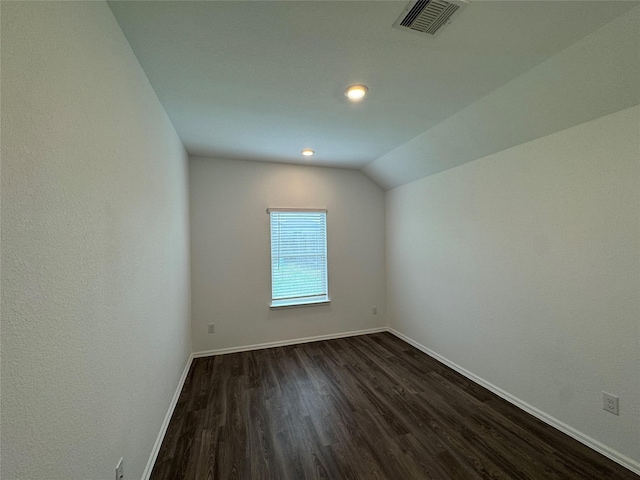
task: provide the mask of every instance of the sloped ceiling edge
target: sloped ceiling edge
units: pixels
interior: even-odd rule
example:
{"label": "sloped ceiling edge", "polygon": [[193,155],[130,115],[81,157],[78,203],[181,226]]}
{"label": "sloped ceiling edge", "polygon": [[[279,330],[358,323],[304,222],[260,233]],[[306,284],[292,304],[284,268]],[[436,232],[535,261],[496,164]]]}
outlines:
{"label": "sloped ceiling edge", "polygon": [[367,165],[361,170],[373,181],[387,190],[582,123],[636,105],[640,102],[640,7],[636,7],[591,34],[425,132]]}

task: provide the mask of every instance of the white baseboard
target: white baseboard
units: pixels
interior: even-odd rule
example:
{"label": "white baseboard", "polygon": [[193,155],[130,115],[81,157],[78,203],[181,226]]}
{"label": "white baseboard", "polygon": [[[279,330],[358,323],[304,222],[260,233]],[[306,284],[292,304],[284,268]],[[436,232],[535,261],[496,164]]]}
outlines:
{"label": "white baseboard", "polygon": [[535,417],[607,457],[624,467],[639,475],[640,473],[640,463],[609,447],[563,422],[542,411],[505,391],[458,365],[407,336],[399,332],[392,328],[388,327],[387,331],[451,368],[469,379],[494,393],[502,398]]}
{"label": "white baseboard", "polygon": [[157,438],[142,476],[142,480],[149,480],[151,474],[158,455],[168,427],[176,406],[192,363],[194,357],[192,353],[188,359],[185,367],[178,383],[177,387],[162,424]]}
{"label": "white baseboard", "polygon": [[332,339],[369,334],[384,332],[388,331],[388,327],[378,327],[369,329],[331,334],[320,335],[311,337],[306,337],[280,341],[241,346],[203,351],[193,353],[192,357],[196,358],[248,351],[262,349],[291,345],[299,344]]}

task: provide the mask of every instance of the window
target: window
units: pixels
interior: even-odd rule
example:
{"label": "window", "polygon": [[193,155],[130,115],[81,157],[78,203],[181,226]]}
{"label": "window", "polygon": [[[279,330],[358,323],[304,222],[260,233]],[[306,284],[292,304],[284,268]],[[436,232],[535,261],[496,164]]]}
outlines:
{"label": "window", "polygon": [[326,210],[301,210],[269,209],[271,240],[271,264],[272,296],[271,307],[281,307],[325,303],[329,302],[328,291],[327,264]]}

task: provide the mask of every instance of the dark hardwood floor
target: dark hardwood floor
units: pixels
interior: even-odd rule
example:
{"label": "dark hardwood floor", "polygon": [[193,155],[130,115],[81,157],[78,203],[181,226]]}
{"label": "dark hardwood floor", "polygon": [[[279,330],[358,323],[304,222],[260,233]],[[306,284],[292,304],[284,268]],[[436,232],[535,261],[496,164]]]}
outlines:
{"label": "dark hardwood floor", "polygon": [[376,334],[197,359],[192,365],[151,476],[152,480],[205,479],[394,479],[636,479],[640,477],[526,413],[388,333]]}

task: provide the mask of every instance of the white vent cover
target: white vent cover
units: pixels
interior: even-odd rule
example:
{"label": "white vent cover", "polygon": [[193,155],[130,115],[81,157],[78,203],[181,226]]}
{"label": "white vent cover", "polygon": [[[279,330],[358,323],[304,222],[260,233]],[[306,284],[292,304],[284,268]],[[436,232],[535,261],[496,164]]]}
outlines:
{"label": "white vent cover", "polygon": [[456,1],[432,0],[418,0],[409,4],[404,11],[396,21],[393,26],[401,30],[409,29],[416,32],[423,33],[433,36],[446,24],[450,22],[451,17],[464,5],[464,2]]}

